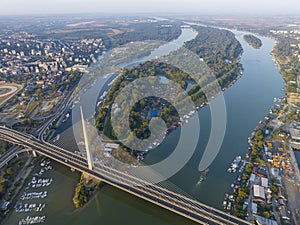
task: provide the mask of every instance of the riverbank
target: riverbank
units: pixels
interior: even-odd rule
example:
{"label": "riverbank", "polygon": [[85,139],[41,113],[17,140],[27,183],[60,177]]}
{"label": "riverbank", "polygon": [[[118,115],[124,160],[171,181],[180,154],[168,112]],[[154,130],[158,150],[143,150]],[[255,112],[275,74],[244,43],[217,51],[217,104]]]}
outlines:
{"label": "riverbank", "polygon": [[101,185],[101,183],[100,181],[96,182],[93,178],[89,178],[87,175],[81,174],[80,181],[77,185],[75,189],[74,196],[72,200],[75,207],[77,209],[84,207],[96,194],[100,189]]}
{"label": "riverbank", "polygon": [[[97,116],[96,123],[97,128],[105,134],[109,138],[113,140],[116,139],[110,121],[110,112],[112,108],[119,108],[118,104],[113,104],[116,96],[122,87],[136,79],[143,78],[149,76],[158,76],[177,82],[189,95],[193,101],[196,107],[187,112],[179,118],[174,107],[164,100],[153,97],[149,97],[149,99],[137,102],[134,111],[130,116],[130,124],[133,135],[141,139],[144,139],[150,136],[149,123],[153,117],[158,117],[163,118],[168,129],[166,133],[156,137],[154,142],[144,148],[145,153],[136,153],[138,157],[144,158],[149,149],[153,149],[159,145],[161,139],[184,124],[189,123],[189,119],[199,110],[208,104],[208,102],[222,94],[223,91],[230,87],[240,78],[243,73],[240,61],[242,49],[239,43],[231,32],[223,30],[193,26],[191,29],[196,30],[198,33],[194,39],[184,42],[183,47],[189,49],[189,51],[196,53],[199,58],[210,70],[214,79],[207,77],[202,77],[195,81],[190,82],[191,78],[189,75],[170,65],[159,62],[150,62],[142,63],[135,67],[128,69],[124,69],[120,76],[114,82],[111,89],[105,92],[98,101],[100,108]],[[173,96],[172,90],[157,90],[157,96]],[[119,119],[120,123],[119,127],[126,127],[123,121],[128,121],[127,115],[125,113],[118,115],[123,117]],[[216,80],[219,84],[216,89],[211,87]],[[128,149],[124,146],[124,151],[135,151]],[[213,96],[208,100],[206,95]],[[200,88],[204,82],[205,88]],[[136,95],[133,89],[131,95]],[[207,89],[204,95],[203,89]],[[226,56],[226,60],[221,60]],[[124,102],[129,100],[125,98]],[[126,105],[130,105],[127,101]],[[126,135],[130,135],[127,131]],[[164,93],[168,91],[171,93]]]}
{"label": "riverbank", "polygon": [[[245,45],[244,52],[241,61],[244,68],[243,76],[230,88],[224,93],[227,111],[227,129],[231,132],[227,132],[218,156],[210,167],[210,171],[205,181],[197,186],[201,174],[198,170],[199,160],[202,156],[209,138],[211,127],[209,106],[197,111],[201,122],[201,129],[200,140],[194,155],[187,165],[177,174],[170,181],[198,200],[216,208],[222,208],[222,200],[225,193],[230,191],[230,186],[236,178],[236,174],[227,172],[228,166],[237,155],[244,155],[248,147],[247,138],[259,120],[263,118],[273,104],[274,96],[281,97],[282,81],[276,70],[269,54],[274,43],[268,39],[264,39],[264,46],[259,51]],[[68,224],[79,225],[83,224],[90,225],[99,224],[99,220],[104,224],[119,224],[123,223],[137,225],[141,224],[148,225],[166,225],[170,224],[177,225],[185,224],[194,225],[193,223],[144,201],[109,186],[105,186],[101,191],[84,209],[74,213],[72,203],[73,191],[79,178],[79,174],[74,178],[75,174],[71,173],[69,168],[54,167],[53,176],[54,182],[51,188],[55,194],[49,194],[48,199],[49,203],[46,209],[47,219],[44,224],[49,225],[55,224],[59,225]],[[145,159],[150,164],[164,159],[172,152],[180,134],[180,128],[169,135],[163,143],[156,150],[151,152]],[[88,96],[83,101],[91,100],[93,96]],[[193,132],[192,124],[188,123],[190,131]],[[183,150],[189,148],[188,143]],[[116,214],[119,216],[111,216]]]}
{"label": "riverbank", "polygon": [[[1,221],[1,225],[3,225],[7,224],[7,221],[11,214],[13,205],[17,202],[17,198],[20,193],[23,186],[27,180],[29,176],[32,172],[34,168],[34,165],[29,166],[29,165],[32,161],[32,158],[29,156],[23,168],[24,169],[21,169],[19,173],[15,178],[15,182],[14,183],[18,182],[18,185],[16,185],[16,190],[15,188],[14,193],[11,197],[11,198],[8,210],[6,212],[8,213],[4,213],[5,215],[4,219]],[[20,157],[22,157],[21,155]]]}
{"label": "riverbank", "polygon": [[[289,223],[291,221],[296,224],[300,223],[299,208],[300,202],[299,189],[300,179],[299,166],[295,158],[294,152],[290,145],[289,127],[293,127],[295,122],[291,116],[290,109],[291,107],[286,98],[279,99],[275,98],[274,105],[269,111],[264,120],[260,122],[252,134],[249,138],[249,142],[250,146],[246,155],[249,160],[245,171],[237,177],[236,181],[231,186],[233,189],[233,194],[228,203],[224,201],[226,209],[233,214],[242,218],[248,218],[249,221],[258,221],[267,220],[270,222],[275,221],[279,224]],[[274,50],[277,46],[278,42],[276,41],[272,52],[275,65],[281,67],[280,60],[278,60],[279,55],[274,54]],[[226,201],[230,195],[226,194]],[[286,90],[284,94],[288,94]]]}
{"label": "riverbank", "polygon": [[[49,225],[56,224],[53,220],[56,216],[60,221],[64,221],[63,216],[64,212],[69,211],[69,209],[74,210],[72,203],[72,199],[73,191],[69,191],[75,189],[76,181],[80,174],[76,172],[72,173],[70,169],[55,162],[47,163],[46,167],[51,168],[47,170],[40,165],[41,161],[39,159],[38,163],[31,172],[28,177],[18,196],[18,205],[14,204],[13,206],[19,206],[13,210],[6,220],[5,225],[13,225],[18,224],[19,221],[28,217],[45,216],[45,221],[43,224]],[[39,209],[31,210],[29,206],[33,207],[34,203],[38,208],[40,204],[41,206]],[[40,186],[38,182],[44,182],[49,182],[49,185],[45,184]],[[40,193],[44,193],[39,197],[36,196]],[[60,201],[61,199],[65,199],[64,201]],[[62,217],[58,215],[62,214]]]}
{"label": "riverbank", "polygon": [[[296,224],[300,222],[297,213],[300,203],[298,169],[298,165],[294,163],[292,159],[294,154],[289,144],[288,136],[284,135],[279,127],[274,126],[287,107],[287,104],[281,104],[280,108],[276,107],[277,103],[266,116],[264,121],[259,123],[257,127],[249,138],[250,147],[246,157],[251,159],[246,163],[252,166],[247,168],[243,174],[239,175],[233,189],[234,193],[235,201],[233,201],[234,209],[232,213],[240,217],[246,217],[250,220],[258,219],[261,216],[267,219],[275,220],[279,224],[284,224],[292,219]],[[261,197],[256,193],[255,189],[260,189],[264,190]],[[246,188],[244,193],[240,192],[241,187]]]}
{"label": "riverbank", "polygon": [[[246,43],[243,39],[244,32],[236,32],[236,36],[241,43],[245,51],[241,59],[244,69],[244,74],[233,87],[224,92],[228,116],[227,127],[231,134],[226,134],[223,144],[217,157],[210,167],[211,172],[205,181],[199,186],[192,188],[192,181],[198,182],[200,174],[196,172],[192,172],[192,168],[198,167],[196,158],[200,158],[206,146],[206,140],[210,137],[205,130],[210,130],[210,124],[205,121],[210,121],[209,117],[210,113],[208,108],[205,108],[199,112],[201,123],[201,131],[202,133],[200,137],[202,140],[197,148],[196,153],[189,164],[177,175],[171,180],[176,184],[189,193],[205,203],[221,209],[220,199],[223,199],[225,193],[230,190],[230,186],[236,178],[234,173],[230,174],[227,173],[228,166],[237,155],[245,155],[244,151],[248,148],[246,140],[258,121],[265,116],[265,112],[269,111],[270,107],[274,105],[273,100],[275,96],[280,98],[283,94],[279,91],[283,88],[283,83],[277,69],[274,66],[270,54],[274,46],[274,41],[267,38],[262,38],[264,44],[261,49],[254,49]],[[146,160],[147,163],[153,163],[157,162],[156,158],[164,158],[170,152],[165,149],[169,148],[173,149],[173,142],[168,140],[167,142],[157,149],[156,153],[150,153]],[[185,185],[181,181],[182,177],[188,176],[190,178],[185,180]],[[224,186],[229,187],[222,190],[219,189],[220,183]],[[159,150],[168,152],[162,154],[158,154]],[[273,85],[267,85],[271,80]],[[256,93],[252,92],[255,87]],[[214,193],[213,197],[210,193]],[[189,170],[189,173],[184,172]]]}
{"label": "riverbank", "polygon": [[243,37],[247,43],[253,47],[253,48],[258,49],[262,46],[262,41],[258,38],[255,36],[251,34],[247,34],[243,36]]}
{"label": "riverbank", "polygon": [[[278,49],[274,53],[274,57],[280,69],[282,75],[286,83],[285,88],[285,93],[287,97],[287,102],[289,106],[288,113],[289,113],[288,117],[288,121],[284,121],[286,129],[285,130],[289,136],[287,143],[288,147],[288,152],[291,165],[291,168],[294,172],[294,176],[290,179],[284,179],[284,183],[285,191],[287,195],[288,203],[291,213],[291,220],[296,224],[300,224],[300,194],[299,196],[300,190],[300,157],[298,161],[297,160],[295,152],[298,149],[294,149],[295,145],[295,141],[293,135],[291,131],[288,127],[295,129],[299,129],[295,126],[299,121],[299,116],[295,116],[298,112],[298,107],[295,107],[296,102],[293,101],[290,97],[291,87],[290,89],[289,84],[293,82],[288,79],[289,73],[287,73],[286,62],[283,62],[283,58],[289,56],[285,55],[281,55],[281,53]],[[298,63],[298,59],[294,60],[293,59],[289,62],[292,69]],[[276,41],[276,46],[281,44],[282,38]]]}

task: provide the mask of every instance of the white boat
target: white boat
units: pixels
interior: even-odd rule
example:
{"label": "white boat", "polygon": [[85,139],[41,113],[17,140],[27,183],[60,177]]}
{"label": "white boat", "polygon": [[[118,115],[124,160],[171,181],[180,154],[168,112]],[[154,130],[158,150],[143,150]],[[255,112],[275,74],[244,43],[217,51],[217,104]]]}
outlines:
{"label": "white boat", "polygon": [[227,201],[223,201],[223,208],[226,209],[227,203]]}
{"label": "white boat", "polygon": [[229,202],[227,206],[227,210],[230,210],[231,208],[231,202]]}

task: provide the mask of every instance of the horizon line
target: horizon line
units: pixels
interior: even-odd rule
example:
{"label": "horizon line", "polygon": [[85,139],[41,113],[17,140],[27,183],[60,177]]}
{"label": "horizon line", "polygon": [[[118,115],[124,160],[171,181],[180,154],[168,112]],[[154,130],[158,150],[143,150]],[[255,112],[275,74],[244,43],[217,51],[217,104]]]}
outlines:
{"label": "horizon line", "polygon": [[133,12],[79,12],[60,12],[38,13],[24,13],[0,14],[0,17],[10,17],[29,16],[27,17],[34,16],[60,16],[83,15],[90,15],[101,14],[107,16],[168,16],[172,15],[183,16],[216,16],[220,17],[224,16],[235,17],[250,17],[254,16],[267,17],[286,16],[293,17],[300,17],[299,14],[293,13],[257,13],[259,12],[253,13],[224,13],[202,12],[196,13],[198,12],[165,12],[161,11],[163,12],[137,12],[139,13]]}

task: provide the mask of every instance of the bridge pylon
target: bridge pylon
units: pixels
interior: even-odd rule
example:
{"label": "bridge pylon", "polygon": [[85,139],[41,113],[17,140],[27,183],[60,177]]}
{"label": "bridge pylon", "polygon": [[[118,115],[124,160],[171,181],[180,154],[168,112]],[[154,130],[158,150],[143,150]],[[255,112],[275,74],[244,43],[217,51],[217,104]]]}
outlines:
{"label": "bridge pylon", "polygon": [[93,164],[92,157],[89,147],[88,135],[87,134],[85,122],[82,106],[80,106],[80,110],[81,114],[82,125],[84,137],[84,139],[86,151],[88,163],[88,166],[89,170],[93,170]]}

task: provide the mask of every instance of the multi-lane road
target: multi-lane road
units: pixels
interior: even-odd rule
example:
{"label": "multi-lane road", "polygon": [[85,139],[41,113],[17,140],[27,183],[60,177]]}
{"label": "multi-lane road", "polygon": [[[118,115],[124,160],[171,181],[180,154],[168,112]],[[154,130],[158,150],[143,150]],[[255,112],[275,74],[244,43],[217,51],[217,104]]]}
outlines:
{"label": "multi-lane road", "polygon": [[[66,113],[70,106],[72,92],[69,92],[57,106],[51,117],[48,117],[45,123],[31,134],[22,133],[0,125],[0,140],[4,140],[17,146],[12,148],[6,153],[0,157],[0,168],[12,159],[16,155],[23,151],[34,151],[67,166],[89,175],[95,178],[103,181],[110,185],[139,197],[143,199],[201,224],[252,224],[246,221],[245,221],[201,203],[188,197],[179,194],[157,185],[150,183],[108,166],[98,163],[93,166],[93,170],[88,170],[88,163],[86,158],[72,152],[56,146],[44,141],[44,135],[54,121]],[[103,79],[105,83],[114,76],[110,76]]]}
{"label": "multi-lane road", "polygon": [[[197,201],[182,195],[176,193],[154,184],[148,183],[145,181],[105,165],[97,164],[93,170],[89,170],[87,159],[74,153],[51,144],[37,138],[32,135],[23,133],[4,127],[0,127],[0,139],[23,147],[28,150],[33,150],[40,154],[52,159],[63,164],[101,180],[111,185],[148,201],[201,224],[252,224],[250,223],[218,210],[203,204]],[[6,159],[0,158],[0,163]],[[13,155],[19,153],[17,152],[11,152]]]}

